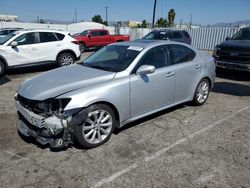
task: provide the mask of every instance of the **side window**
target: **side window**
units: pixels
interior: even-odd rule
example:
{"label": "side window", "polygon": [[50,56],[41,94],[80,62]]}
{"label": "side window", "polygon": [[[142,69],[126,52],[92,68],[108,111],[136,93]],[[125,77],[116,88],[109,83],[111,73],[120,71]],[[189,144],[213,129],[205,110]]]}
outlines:
{"label": "side window", "polygon": [[92,31],[91,34],[91,36],[95,37],[93,36],[99,36],[100,34],[100,32],[98,31]]}
{"label": "side window", "polygon": [[65,35],[64,35],[60,33],[54,33],[57,37],[59,41],[60,39],[60,41],[64,39]]}
{"label": "side window", "polygon": [[32,33],[27,33],[22,35],[18,37],[13,41],[15,41],[19,44],[17,45],[24,45],[35,44],[36,42],[35,38],[35,34],[34,32]]}
{"label": "side window", "polygon": [[106,36],[107,35],[107,31],[100,31],[100,36]]}
{"label": "side window", "polygon": [[173,38],[180,39],[178,38],[182,38],[182,35],[178,32],[173,32]]}
{"label": "side window", "polygon": [[188,38],[190,38],[189,34],[187,33],[189,32],[183,31],[184,36]]}
{"label": "side window", "polygon": [[171,60],[172,60],[172,64],[177,64],[185,62],[192,61],[195,57],[196,55],[194,51],[189,48],[185,46],[179,45],[170,45],[170,50],[172,55]]}
{"label": "side window", "polygon": [[0,30],[0,35],[8,35],[9,34],[8,30],[2,30],[1,32]]}
{"label": "side window", "polygon": [[55,35],[53,34],[55,33],[45,32],[41,32],[39,33],[40,39],[40,43],[49,42],[57,41],[57,39]]}
{"label": "side window", "polygon": [[151,65],[155,66],[156,69],[164,67],[168,65],[168,60],[167,51],[165,46],[160,46],[149,50],[142,58],[138,64],[136,66],[133,72],[134,74],[140,66],[145,65]]}

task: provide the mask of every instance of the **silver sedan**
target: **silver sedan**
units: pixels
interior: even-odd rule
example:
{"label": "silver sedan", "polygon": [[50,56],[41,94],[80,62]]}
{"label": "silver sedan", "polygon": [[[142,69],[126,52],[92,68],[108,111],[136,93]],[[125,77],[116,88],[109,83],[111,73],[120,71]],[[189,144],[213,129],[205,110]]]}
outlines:
{"label": "silver sedan", "polygon": [[25,136],[32,137],[41,144],[56,148],[68,146],[76,141],[86,148],[92,148],[100,145],[106,142],[110,137],[115,127],[119,128],[130,122],[162,110],[191,100],[196,105],[201,105],[205,103],[208,97],[210,91],[213,86],[215,77],[215,66],[212,58],[188,45],[175,42],[163,41],[139,40],[132,42],[117,43],[104,47],[89,57],[84,62],[67,67],[55,69],[44,73],[24,82],[17,91],[16,97],[16,103],[19,119],[17,126],[20,134]]}

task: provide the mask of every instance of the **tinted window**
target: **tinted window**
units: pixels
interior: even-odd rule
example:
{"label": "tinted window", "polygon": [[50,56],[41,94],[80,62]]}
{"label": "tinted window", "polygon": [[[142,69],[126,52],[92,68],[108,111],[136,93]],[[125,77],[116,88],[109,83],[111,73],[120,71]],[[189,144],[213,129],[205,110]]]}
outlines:
{"label": "tinted window", "polygon": [[100,34],[100,32],[98,31],[92,31],[91,34],[91,36],[99,36]]}
{"label": "tinted window", "polygon": [[166,39],[166,36],[167,32],[165,31],[153,31],[151,32],[142,38],[145,39],[152,39],[161,40]]}
{"label": "tinted window", "polygon": [[40,43],[49,42],[57,41],[57,39],[55,35],[53,34],[55,33],[45,32],[41,32],[39,33],[40,39]]}
{"label": "tinted window", "polygon": [[8,35],[9,34],[8,30],[2,30],[1,32],[0,30],[0,35]]}
{"label": "tinted window", "polygon": [[107,35],[107,31],[100,31],[100,36],[106,36]]}
{"label": "tinted window", "polygon": [[148,51],[142,58],[138,64],[133,72],[137,72],[136,71],[140,66],[145,65],[151,65],[156,67],[154,68],[161,68],[167,66],[168,64],[167,50],[166,49],[164,46],[158,46],[160,47],[156,47]]}
{"label": "tinted window", "polygon": [[189,32],[183,31],[184,36],[188,38],[190,38],[189,34],[187,33]]}
{"label": "tinted window", "polygon": [[182,35],[178,32],[173,32],[172,34],[173,36],[171,37],[178,39],[178,38],[182,38]]}
{"label": "tinted window", "polygon": [[15,41],[19,44],[17,45],[25,45],[32,44],[36,43],[35,37],[35,33],[28,33],[24,34],[18,37],[13,41]]}
{"label": "tinted window", "polygon": [[65,35],[64,35],[60,33],[54,33],[57,37],[59,41],[60,39],[60,41],[64,39]]}
{"label": "tinted window", "polygon": [[232,37],[233,40],[250,40],[250,29],[246,28],[248,29],[243,29],[241,30]]}
{"label": "tinted window", "polygon": [[194,51],[189,48],[185,46],[179,45],[170,45],[170,49],[172,56],[171,61],[172,59],[172,64],[176,64],[185,62],[192,61],[195,57],[196,55]]}

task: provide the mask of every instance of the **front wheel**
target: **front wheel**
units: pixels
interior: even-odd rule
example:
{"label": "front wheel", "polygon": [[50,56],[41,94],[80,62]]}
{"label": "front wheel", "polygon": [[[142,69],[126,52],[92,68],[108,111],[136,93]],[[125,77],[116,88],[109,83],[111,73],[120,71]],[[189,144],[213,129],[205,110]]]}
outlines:
{"label": "front wheel", "polygon": [[59,57],[57,61],[58,61],[58,65],[61,66],[67,66],[74,63],[75,61],[73,55],[69,53],[62,53]]}
{"label": "front wheel", "polygon": [[205,78],[201,80],[198,85],[196,89],[196,90],[193,100],[194,105],[195,105],[199,106],[204,104],[206,101],[208,97],[210,90],[210,83],[208,79]]}
{"label": "front wheel", "polygon": [[79,144],[81,145],[85,148],[93,148],[103,144],[104,143],[110,138],[113,131],[116,123],[117,123],[117,121],[115,117],[114,112],[109,106],[102,104],[96,104],[98,105],[93,105],[89,107],[86,109],[87,115],[87,117],[84,122],[80,125],[75,125],[75,137]]}

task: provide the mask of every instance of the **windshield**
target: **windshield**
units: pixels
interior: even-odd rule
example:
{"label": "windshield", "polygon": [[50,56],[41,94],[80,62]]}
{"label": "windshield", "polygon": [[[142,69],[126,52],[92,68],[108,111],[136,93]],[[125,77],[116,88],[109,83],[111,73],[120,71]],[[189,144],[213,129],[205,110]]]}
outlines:
{"label": "windshield", "polygon": [[87,30],[84,31],[79,34],[82,36],[86,36],[88,32]]}
{"label": "windshield", "polygon": [[137,56],[143,49],[144,48],[139,47],[129,46],[112,45],[104,47],[92,55],[84,61],[82,65],[99,69],[114,72],[119,72],[125,70],[133,61]]}
{"label": "windshield", "polygon": [[4,37],[0,38],[0,45],[3,45],[5,43],[14,36],[17,35],[15,33],[11,33],[9,34]]}
{"label": "windshield", "polygon": [[153,31],[151,32],[142,38],[145,39],[151,39],[162,40],[166,38],[166,32],[164,31]]}
{"label": "windshield", "polygon": [[232,38],[232,40],[250,40],[250,29],[246,28],[247,29],[243,29],[236,33]]}

